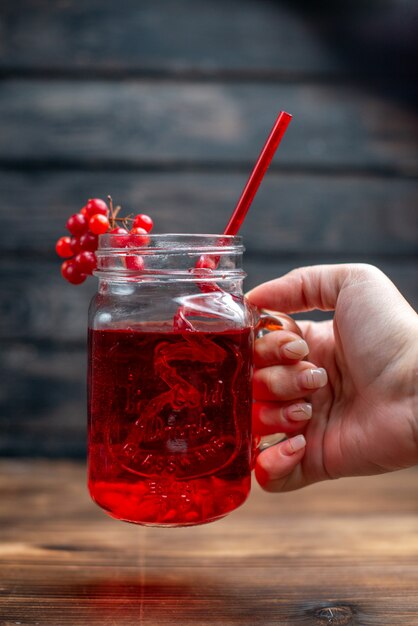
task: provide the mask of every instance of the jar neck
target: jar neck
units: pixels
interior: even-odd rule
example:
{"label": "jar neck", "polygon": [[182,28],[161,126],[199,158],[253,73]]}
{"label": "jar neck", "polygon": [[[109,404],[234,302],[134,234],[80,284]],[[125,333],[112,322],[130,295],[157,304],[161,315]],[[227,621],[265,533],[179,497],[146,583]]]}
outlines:
{"label": "jar neck", "polygon": [[99,289],[108,288],[112,283],[167,284],[181,283],[198,285],[201,290],[208,292],[221,289],[234,292],[242,290],[242,282],[246,275],[242,268],[242,257],[244,248],[240,237],[217,235],[192,235],[170,234],[168,235],[149,235],[144,243],[143,236],[137,237],[129,235],[104,235],[100,237],[97,254],[98,264],[95,274],[99,279]]}
{"label": "jar neck", "polygon": [[185,295],[199,294],[203,296],[213,297],[222,294],[228,294],[235,298],[242,298],[244,293],[243,288],[243,279],[235,280],[220,280],[208,282],[203,281],[170,279],[166,280],[154,279],[149,280],[144,278],[114,279],[105,278],[99,278],[98,293],[103,296],[113,296],[117,297],[130,296],[149,297],[150,300],[154,299],[157,292],[164,293],[174,298],[181,298]]}

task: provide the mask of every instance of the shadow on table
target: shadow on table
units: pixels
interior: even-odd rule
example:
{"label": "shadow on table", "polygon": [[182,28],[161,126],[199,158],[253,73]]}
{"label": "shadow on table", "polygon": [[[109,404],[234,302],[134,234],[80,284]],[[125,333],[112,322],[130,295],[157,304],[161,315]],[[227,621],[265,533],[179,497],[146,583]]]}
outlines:
{"label": "shadow on table", "polygon": [[243,585],[242,580],[232,587],[221,575],[217,578],[213,571],[201,574],[176,572],[168,570],[161,574],[147,575],[148,581],[141,582],[141,574],[128,576],[111,575],[84,583],[66,586],[65,593],[71,595],[77,602],[81,616],[84,610],[88,611],[89,624],[117,624],[121,626],[132,623],[161,624],[171,623],[182,624],[244,624],[261,623],[265,625],[290,623],[294,626],[330,623],[330,619],[338,620],[338,624],[357,624],[360,612],[345,602],[329,602],[329,593],[319,602],[313,598],[302,599],[300,594],[294,599],[291,588],[281,597],[273,582],[270,588],[260,587],[255,580],[253,585]]}

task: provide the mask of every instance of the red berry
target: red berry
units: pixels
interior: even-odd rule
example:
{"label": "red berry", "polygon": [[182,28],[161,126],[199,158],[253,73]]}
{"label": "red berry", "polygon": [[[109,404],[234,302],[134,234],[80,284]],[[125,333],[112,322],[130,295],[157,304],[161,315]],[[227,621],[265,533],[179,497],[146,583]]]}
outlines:
{"label": "red berry", "polygon": [[80,213],[78,213],[71,216],[67,221],[66,226],[69,231],[72,235],[79,236],[85,233],[88,229],[88,222],[85,216]]}
{"label": "red berry", "polygon": [[77,285],[75,284],[80,284],[85,281],[87,277],[86,274],[81,273],[78,268],[74,260],[70,259],[62,263],[61,269],[61,273],[64,279],[65,279],[72,284]]}
{"label": "red berry", "polygon": [[118,234],[122,235],[124,234],[128,234],[128,231],[124,228],[120,227],[116,227],[109,231],[109,234]]}
{"label": "red berry", "polygon": [[90,275],[97,266],[97,260],[94,252],[84,251],[76,255],[74,261],[80,273]]}
{"label": "red berry", "polygon": [[139,214],[135,216],[133,223],[133,227],[138,227],[143,228],[146,232],[150,232],[152,230],[153,226],[153,222],[152,218],[145,214]]}
{"label": "red berry", "polygon": [[150,238],[147,232],[144,228],[140,227],[133,227],[129,232],[131,236],[129,240],[129,246],[132,247],[137,247],[137,246],[141,247],[149,245]]}
{"label": "red berry", "polygon": [[142,256],[134,255],[130,256],[126,256],[125,260],[126,268],[132,270],[143,270],[144,266],[144,261]]}
{"label": "red berry", "polygon": [[68,236],[60,237],[56,243],[56,251],[58,255],[62,258],[67,258],[73,256],[73,251],[71,245],[71,238]]}
{"label": "red berry", "polygon": [[80,211],[80,213],[86,217],[88,217],[88,215],[86,207],[83,207]]}
{"label": "red berry", "polygon": [[74,255],[80,252],[81,250],[81,238],[75,237],[71,237],[70,243],[72,251],[72,255],[73,253]]}
{"label": "red berry", "polygon": [[128,246],[129,240],[129,235],[127,230],[121,227],[116,227],[109,231],[109,234],[113,235],[117,235],[117,237],[112,238],[112,247],[119,248],[124,248]]}
{"label": "red berry", "polygon": [[109,210],[106,202],[101,199],[95,198],[97,199],[89,199],[85,208],[87,215],[89,218],[97,214],[101,214],[107,217],[109,213]]}
{"label": "red berry", "polygon": [[93,233],[89,231],[80,237],[80,249],[86,251],[95,252],[98,247],[98,236]]}
{"label": "red berry", "polygon": [[108,218],[102,214],[95,214],[89,219],[88,226],[91,232],[98,235],[103,234],[107,232],[110,226]]}

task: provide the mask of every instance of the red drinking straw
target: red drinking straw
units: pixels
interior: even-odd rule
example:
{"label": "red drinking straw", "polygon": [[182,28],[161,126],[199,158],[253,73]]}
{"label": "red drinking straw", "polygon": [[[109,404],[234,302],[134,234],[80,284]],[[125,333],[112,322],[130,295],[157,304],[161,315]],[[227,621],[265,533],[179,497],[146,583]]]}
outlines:
{"label": "red drinking straw", "polygon": [[224,235],[236,235],[240,228],[257,191],[266,172],[288,126],[293,116],[282,110],[278,116],[245,186],[236,206],[224,231]]}
{"label": "red drinking straw", "polygon": [[[244,188],[228,223],[224,231],[224,235],[236,235],[242,224],[265,174],[293,116],[285,111],[281,111],[278,116]],[[196,268],[215,270],[219,264],[220,256],[214,256],[202,255],[196,264]],[[219,288],[215,285],[204,284],[199,287],[204,291],[208,291],[219,290]]]}

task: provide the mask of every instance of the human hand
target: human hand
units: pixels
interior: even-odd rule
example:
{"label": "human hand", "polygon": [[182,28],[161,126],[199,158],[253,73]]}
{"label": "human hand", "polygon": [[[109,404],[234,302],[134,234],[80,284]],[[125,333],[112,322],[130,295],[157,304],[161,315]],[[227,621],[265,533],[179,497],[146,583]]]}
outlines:
{"label": "human hand", "polygon": [[[257,340],[255,351],[253,432],[264,435],[283,431],[293,437],[261,452],[257,458],[255,470],[257,480],[267,491],[285,491],[299,488],[318,481],[346,476],[374,474],[404,468],[418,463],[418,316],[387,277],[375,267],[359,264],[301,267],[280,278],[260,285],[247,294],[249,301],[260,308],[292,313],[317,309],[335,311],[333,320],[324,322],[297,322],[309,347],[309,363],[302,360],[308,349],[300,339],[298,344],[286,343],[297,338],[286,331],[273,332]],[[300,353],[286,354],[285,343],[292,350]],[[308,418],[312,404],[312,419]],[[295,403],[300,408],[294,412]]]}

